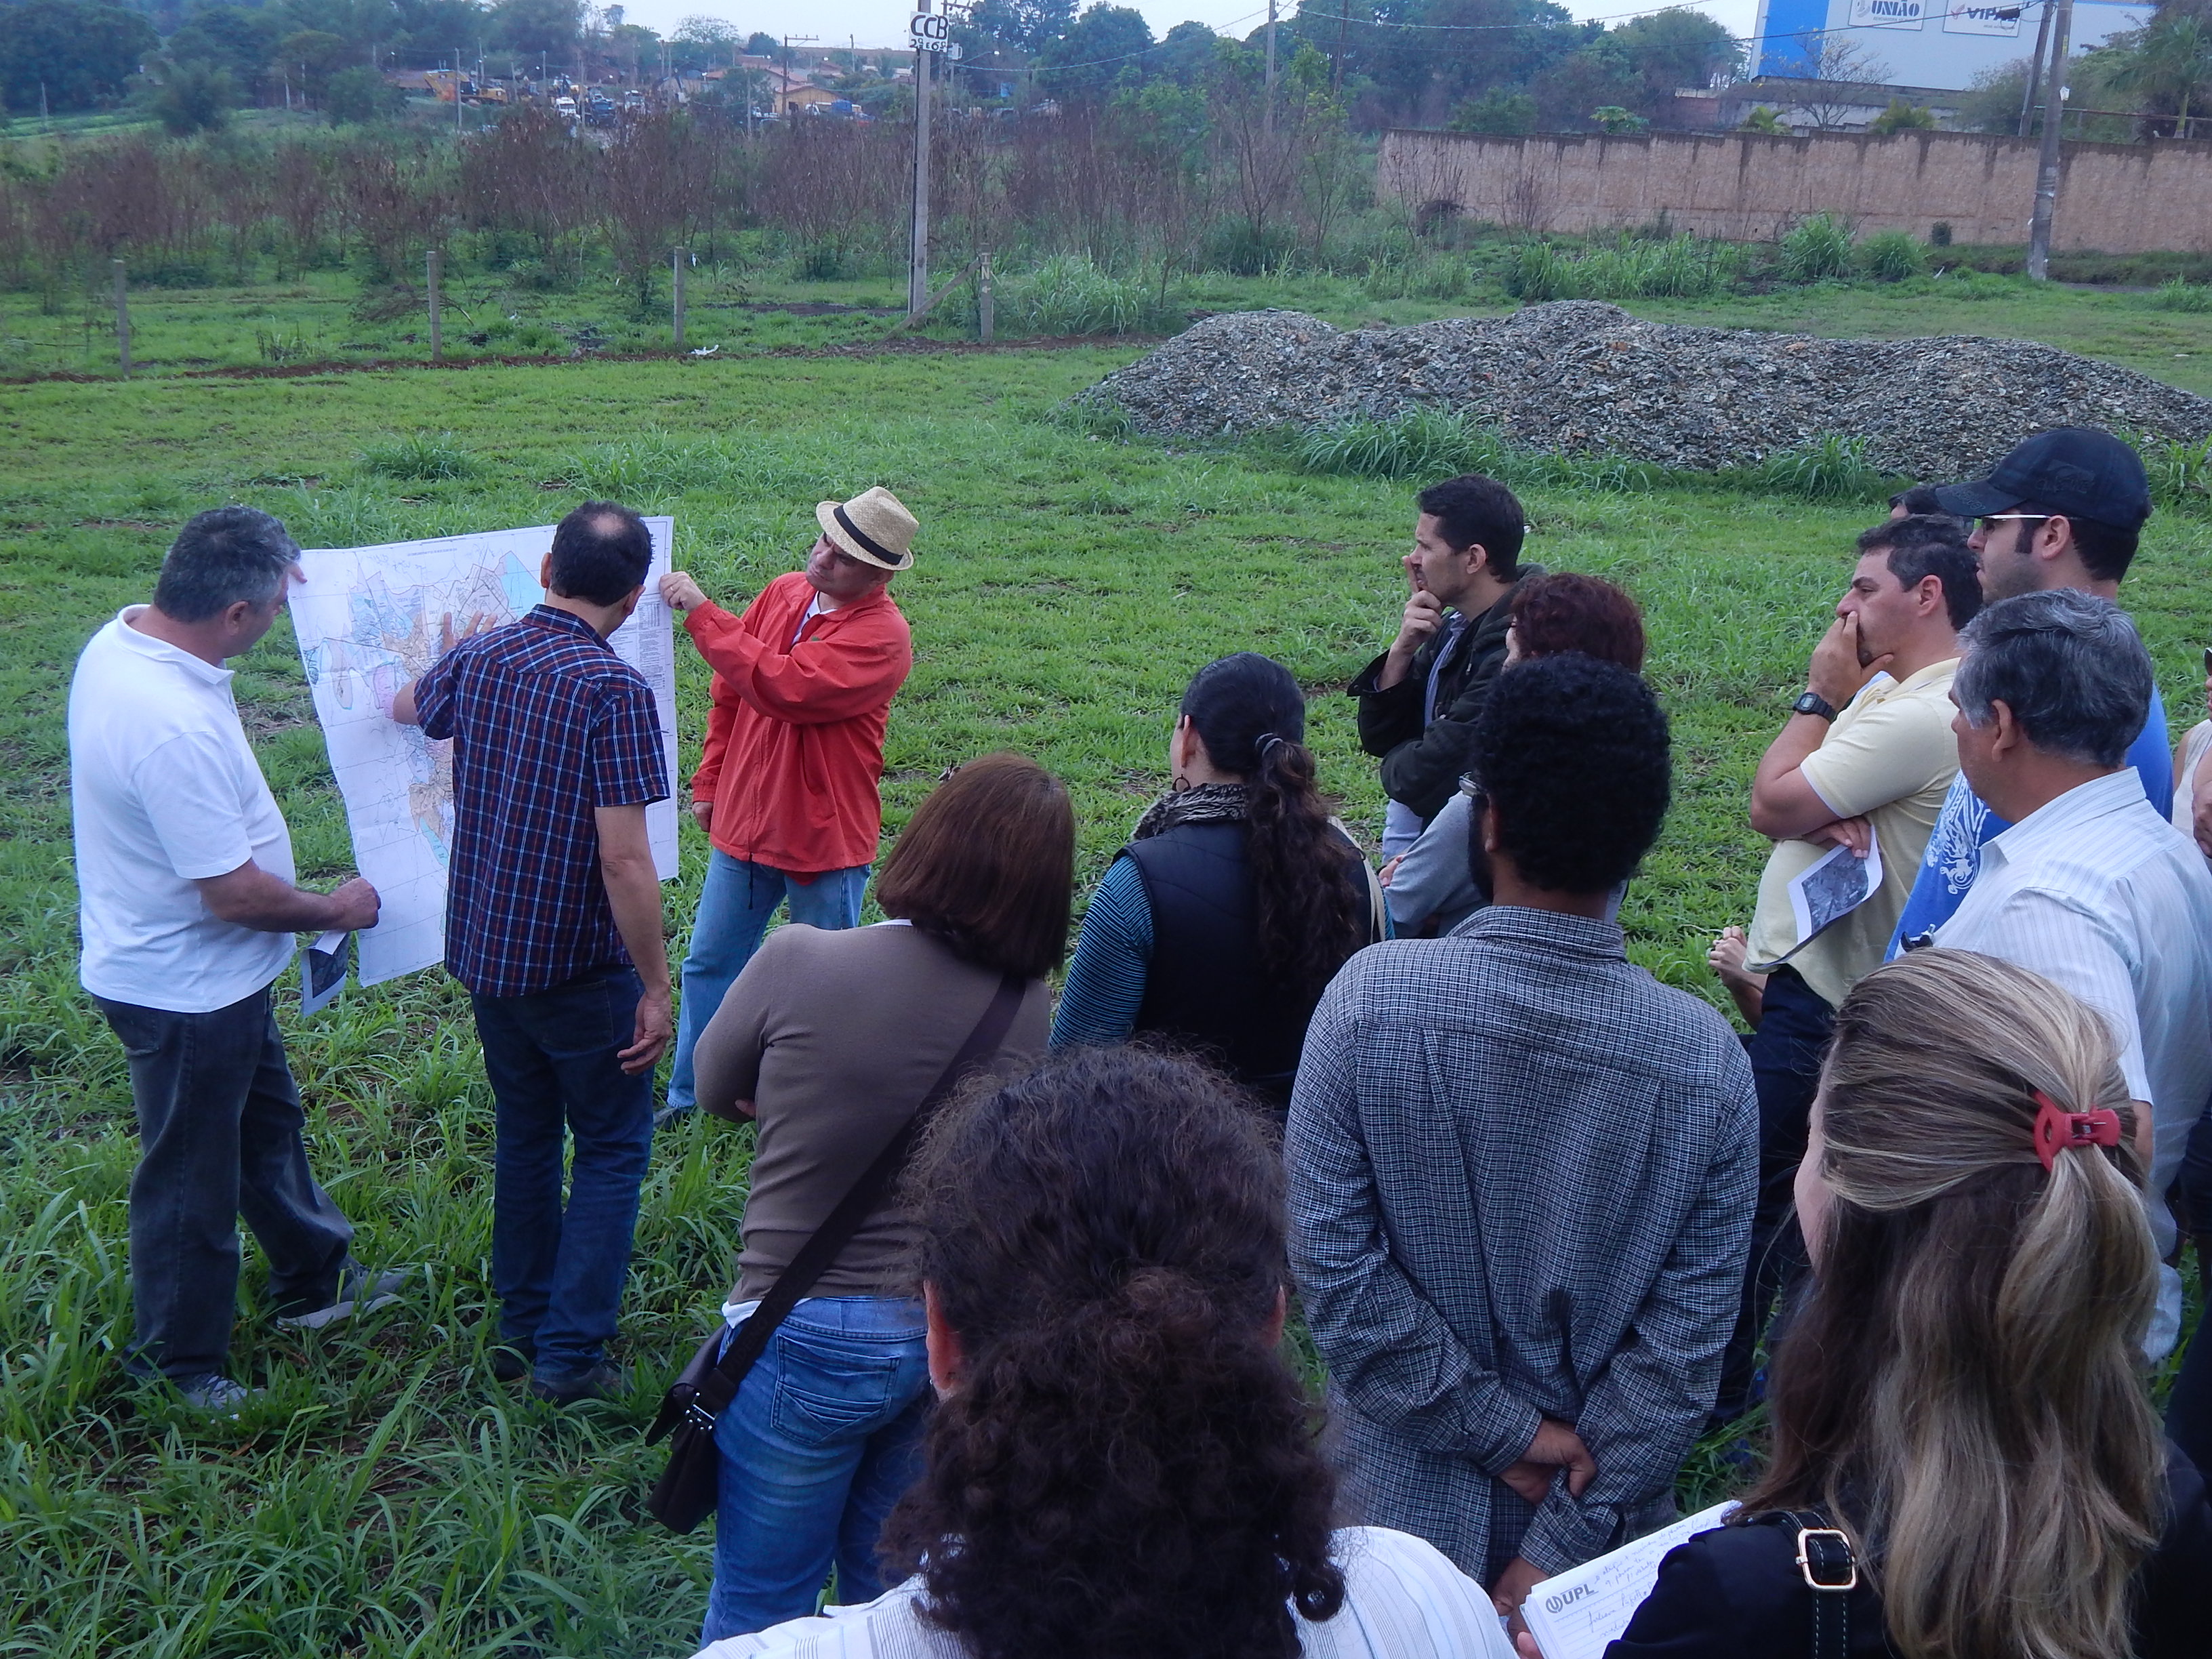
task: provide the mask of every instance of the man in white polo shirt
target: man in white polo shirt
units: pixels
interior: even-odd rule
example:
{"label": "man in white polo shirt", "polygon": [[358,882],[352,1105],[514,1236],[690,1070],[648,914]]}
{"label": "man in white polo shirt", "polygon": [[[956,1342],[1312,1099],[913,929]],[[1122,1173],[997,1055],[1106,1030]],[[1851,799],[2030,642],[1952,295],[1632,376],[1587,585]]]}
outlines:
{"label": "man in white polo shirt", "polygon": [[2152,1138],[2145,1199],[2161,1261],[2160,1297],[2144,1347],[2154,1361],[2169,1352],[2178,1338],[2183,1304],[2180,1277],[2171,1265],[2176,1227],[2165,1200],[2212,1084],[2212,876],[2197,846],[2147,800],[2128,751],[2145,722],[2154,685],[2153,665],[2131,621],[2108,599],[2061,587],[1994,603],[1966,631],[1953,690],[1960,768],[1978,799],[2010,826],[1982,846],[1980,871],[1956,911],[1935,932],[1934,945],[1999,957],[2057,982],[2101,1013],[2112,1029],[2130,1097],[2149,1105]]}
{"label": "man in white polo shirt", "polygon": [[295,933],[372,927],[380,909],[374,888],[356,876],[326,895],[298,889],[289,832],[239,722],[225,659],[247,651],[270,627],[298,571],[299,550],[277,520],[237,506],[201,514],[185,526],[163,561],[153,605],[126,607],[88,643],[72,680],[67,724],[82,945],[80,978],[127,1050],[142,1151],[129,1197],[134,1329],[127,1364],[135,1375],[167,1377],[192,1406],[228,1413],[248,1395],[225,1370],[240,1255],[236,1222],[243,1214],[270,1265],[270,1294],[281,1323],[313,1329],[388,1299],[401,1274],[371,1278],[350,1257],[351,1227],[309,1174],[302,1139],[303,1115],[271,1010],[271,985],[294,957]]}

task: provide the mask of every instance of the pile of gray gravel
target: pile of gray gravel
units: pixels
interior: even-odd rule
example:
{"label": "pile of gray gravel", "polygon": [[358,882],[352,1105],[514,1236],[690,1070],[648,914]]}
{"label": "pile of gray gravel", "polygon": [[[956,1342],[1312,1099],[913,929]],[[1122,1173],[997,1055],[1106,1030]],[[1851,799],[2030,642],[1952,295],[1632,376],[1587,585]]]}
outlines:
{"label": "pile of gray gravel", "polygon": [[1188,437],[1246,432],[1278,424],[1332,425],[1358,418],[1388,418],[1419,404],[1442,404],[1495,423],[1516,444],[1547,452],[1604,452],[1678,468],[1707,470],[1753,462],[1833,433],[1865,438],[1868,459],[1884,471],[1925,479],[1958,477],[1984,470],[2025,433],[2063,424],[2090,425],[2195,442],[2212,434],[2212,402],[2133,372],[2037,343],[1971,337],[1869,342],[1649,323],[1601,301],[1572,301],[1528,307],[1506,317],[1342,331],[1303,313],[1265,311],[1211,317],[1078,396],[1080,402],[1118,407],[1142,433]]}

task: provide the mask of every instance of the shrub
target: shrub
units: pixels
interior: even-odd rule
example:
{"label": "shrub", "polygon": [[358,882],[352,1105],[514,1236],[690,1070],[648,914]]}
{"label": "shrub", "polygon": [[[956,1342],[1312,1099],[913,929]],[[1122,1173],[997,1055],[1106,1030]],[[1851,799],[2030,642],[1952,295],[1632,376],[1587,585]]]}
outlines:
{"label": "shrub", "polygon": [[238,86],[228,70],[204,60],[161,66],[159,84],[153,86],[144,100],[148,110],[169,134],[179,137],[220,130],[227,125],[230,111],[241,101]]}
{"label": "shrub", "polygon": [[1295,250],[1296,239],[1291,228],[1283,225],[1259,226],[1242,218],[1225,221],[1216,227],[1205,243],[1204,261],[1206,267],[1232,275],[1250,276],[1267,275],[1280,267]]}
{"label": "shrub", "polygon": [[1869,132],[1884,135],[1909,131],[1933,131],[1937,125],[1935,116],[1926,108],[1911,105],[1899,98],[1893,98],[1886,107],[1869,125]]}
{"label": "shrub", "polygon": [[1882,282],[1895,282],[1926,273],[1928,263],[1926,251],[1910,234],[1901,230],[1888,230],[1867,237],[1860,245],[1856,253],[1861,270],[1868,276]]}
{"label": "shrub", "polygon": [[1305,471],[1395,478],[1446,477],[1467,471],[1498,472],[1505,460],[1505,445],[1494,429],[1455,410],[1422,404],[1394,417],[1382,420],[1358,420],[1305,433],[1296,447],[1295,460]]}
{"label": "shrub", "polygon": [[324,90],[323,103],[325,114],[332,125],[366,123],[393,117],[404,106],[404,94],[386,82],[376,70],[359,65],[341,70],[331,76]]}
{"label": "shrub", "polygon": [[1841,276],[1850,270],[1852,250],[1849,228],[1832,214],[1820,213],[1803,220],[1780,240],[1780,267],[1786,281],[1810,283]]}
{"label": "shrub", "polygon": [[368,472],[396,479],[420,481],[461,479],[474,476],[480,470],[475,458],[455,443],[451,431],[434,434],[418,430],[410,435],[367,447],[360,451],[362,464]]}
{"label": "shrub", "polygon": [[1477,97],[1465,100],[1453,111],[1447,129],[1457,132],[1510,136],[1526,135],[1534,130],[1539,112],[1534,96],[1498,86]]}
{"label": "shrub", "polygon": [[1774,136],[1786,136],[1790,131],[1782,122],[1777,111],[1765,105],[1753,107],[1736,131]]}
{"label": "shrub", "polygon": [[1839,501],[1881,498],[1890,492],[1890,480],[1865,459],[1865,439],[1830,434],[1803,447],[1773,453],[1741,475],[1744,482],[1755,489],[1795,495],[1811,501]]}

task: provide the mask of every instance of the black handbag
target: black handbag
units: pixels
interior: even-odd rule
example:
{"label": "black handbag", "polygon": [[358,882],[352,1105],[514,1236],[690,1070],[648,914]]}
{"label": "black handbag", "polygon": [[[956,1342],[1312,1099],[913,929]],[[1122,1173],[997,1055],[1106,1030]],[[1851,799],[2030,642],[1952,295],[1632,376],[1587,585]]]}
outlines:
{"label": "black handbag", "polygon": [[720,1457],[714,1443],[714,1425],[780,1325],[873,1212],[900,1173],[927,1120],[977,1062],[1001,1048],[1025,991],[1025,981],[1008,972],[977,1024],[913,1114],[892,1137],[798,1253],[722,1352],[726,1330],[720,1326],[706,1338],[666,1394],[646,1441],[649,1445],[672,1435],[668,1463],[646,1504],[648,1513],[676,1534],[688,1534],[716,1509]]}

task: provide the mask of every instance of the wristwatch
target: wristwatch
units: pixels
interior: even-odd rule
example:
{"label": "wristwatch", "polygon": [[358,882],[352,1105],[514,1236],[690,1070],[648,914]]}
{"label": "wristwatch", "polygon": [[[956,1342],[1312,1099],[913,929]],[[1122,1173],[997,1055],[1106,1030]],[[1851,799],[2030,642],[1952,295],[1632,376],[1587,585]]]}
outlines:
{"label": "wristwatch", "polygon": [[1836,719],[1838,712],[1834,706],[1809,689],[1797,697],[1791,706],[1793,714],[1813,715],[1832,722]]}

